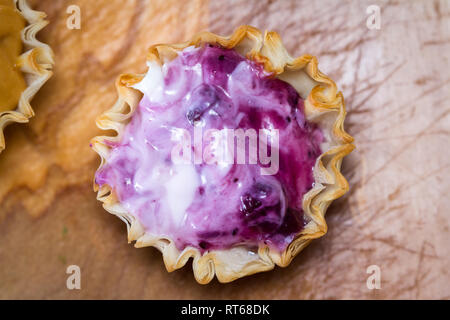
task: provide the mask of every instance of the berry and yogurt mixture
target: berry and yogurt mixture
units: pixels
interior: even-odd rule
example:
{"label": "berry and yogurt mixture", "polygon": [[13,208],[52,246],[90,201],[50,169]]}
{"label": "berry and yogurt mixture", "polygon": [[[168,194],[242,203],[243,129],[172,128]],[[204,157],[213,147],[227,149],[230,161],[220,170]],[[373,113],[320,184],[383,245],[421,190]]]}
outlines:
{"label": "berry and yogurt mixture", "polygon": [[[101,186],[106,184],[110,186],[124,208],[141,222],[147,233],[173,240],[180,251],[191,245],[199,250],[226,249],[239,244],[256,248],[261,242],[283,251],[305,225],[302,208],[302,196],[311,189],[313,184],[313,168],[318,157],[321,153],[320,145],[324,139],[320,127],[305,120],[302,99],[292,86],[264,71],[263,67],[232,50],[210,45],[206,45],[198,48],[189,47],[180,52],[177,58],[161,66],[155,62],[148,62],[149,69],[143,80],[134,86],[143,93],[143,97],[131,120],[126,126],[119,142],[110,144],[111,151],[102,169],[97,172],[96,183]],[[177,163],[171,156],[181,137],[194,137],[198,128],[204,132],[209,129],[277,130],[279,137],[278,149],[271,148],[271,139],[267,140],[268,153],[272,155],[277,152],[277,170],[273,175],[261,174],[262,163],[212,163],[199,162]],[[193,141],[192,148],[193,154],[200,152]]]}

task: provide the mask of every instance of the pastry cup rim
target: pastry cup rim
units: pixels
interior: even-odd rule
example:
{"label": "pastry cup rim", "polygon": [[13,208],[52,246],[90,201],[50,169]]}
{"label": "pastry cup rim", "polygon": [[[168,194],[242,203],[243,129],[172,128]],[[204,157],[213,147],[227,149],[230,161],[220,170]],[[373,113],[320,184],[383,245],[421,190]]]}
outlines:
{"label": "pastry cup rim", "polygon": [[46,19],[46,14],[43,12],[32,10],[26,0],[14,0],[17,11],[21,13],[27,23],[21,33],[21,37],[23,45],[23,52],[18,58],[17,64],[20,68],[27,85],[26,89],[22,93],[15,109],[0,112],[0,153],[5,149],[6,145],[3,131],[8,124],[15,123],[27,123],[30,118],[34,116],[34,112],[31,106],[30,102],[34,96],[45,83],[54,74],[51,70],[54,64],[54,54],[50,47],[46,44],[36,39],[36,34],[49,23]]}
{"label": "pastry cup rim", "polygon": [[[223,258],[226,251],[230,252],[237,248],[207,251],[202,254],[197,248],[187,247],[181,251],[176,248],[174,242],[169,239],[146,233],[138,220],[121,206],[111,187],[107,185],[99,187],[94,180],[94,190],[98,191],[97,197],[107,211],[117,216],[127,224],[129,242],[136,241],[135,247],[153,246],[161,251],[166,268],[169,272],[183,267],[192,256],[195,279],[202,284],[208,283],[216,276],[220,282],[229,282],[244,276],[273,269],[275,265],[286,267],[298,253],[312,240],[322,236],[328,231],[324,215],[330,203],[347,192],[350,187],[340,171],[342,158],[354,149],[352,137],[344,131],[343,124],[346,113],[342,93],[338,92],[334,82],[319,71],[317,59],[310,55],[303,55],[294,59],[288,54],[276,32],[265,32],[264,35],[256,28],[244,25],[239,27],[228,37],[219,36],[209,32],[198,33],[189,41],[179,44],[157,44],[150,47],[147,56],[147,61],[156,61],[162,64],[164,59],[172,57],[179,51],[189,46],[214,43],[226,48],[236,48],[251,41],[246,53],[247,58],[262,63],[266,71],[273,72],[277,77],[287,70],[295,72],[304,72],[318,83],[312,89],[305,102],[305,110],[317,117],[336,113],[330,132],[333,140],[332,146],[319,157],[314,168],[315,185],[303,198],[303,210],[309,221],[305,227],[282,253],[261,243],[257,251],[258,261],[251,261],[239,270],[234,270]],[[96,122],[99,129],[116,131],[118,136],[96,136],[91,141],[92,148],[101,156],[101,163],[97,171],[101,169],[106,162],[106,156],[110,148],[106,142],[114,142],[120,140],[120,134],[139,103],[142,94],[137,90],[129,87],[142,79],[143,75],[131,74],[122,74],[117,78],[116,87],[119,97],[114,106],[99,117]]]}

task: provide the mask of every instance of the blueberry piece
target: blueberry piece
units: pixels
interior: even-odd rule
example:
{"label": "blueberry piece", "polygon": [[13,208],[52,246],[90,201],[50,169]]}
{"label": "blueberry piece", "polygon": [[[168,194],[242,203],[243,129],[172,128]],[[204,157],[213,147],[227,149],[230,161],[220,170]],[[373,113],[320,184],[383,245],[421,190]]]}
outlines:
{"label": "blueberry piece", "polygon": [[280,203],[273,206],[261,207],[257,209],[249,215],[245,216],[243,220],[244,230],[244,234],[249,232],[258,234],[265,237],[274,232],[278,229],[281,223],[280,214],[281,207]]}
{"label": "blueberry piece", "polygon": [[205,241],[200,241],[198,245],[199,245],[199,247],[205,250],[209,248],[210,248],[211,244]]}
{"label": "blueberry piece", "polygon": [[253,197],[248,193],[241,196],[241,209],[240,207],[241,212],[247,216],[254,212],[254,210],[258,208],[262,205],[261,201]]}
{"label": "blueberry piece", "polygon": [[187,112],[186,116],[188,120],[192,125],[196,122],[200,120],[201,120],[202,114],[203,114],[203,110],[200,108],[199,107],[195,107]]}
{"label": "blueberry piece", "polygon": [[190,99],[192,106],[188,110],[186,114],[187,119],[192,125],[196,122],[201,120],[202,116],[219,100],[216,90],[214,87],[207,84],[202,84],[193,90],[192,95]]}
{"label": "blueberry piece", "polygon": [[281,192],[278,192],[276,186],[271,184],[270,181],[257,180],[253,184],[241,197],[241,204],[240,209],[242,226],[240,234],[244,237],[252,237],[256,236],[265,238],[277,231],[283,221],[284,211],[281,198],[282,196]]}
{"label": "blueberry piece", "polygon": [[254,183],[256,184],[253,184],[250,190],[251,194],[260,199],[263,199],[272,194],[272,187],[269,185],[258,182]]}

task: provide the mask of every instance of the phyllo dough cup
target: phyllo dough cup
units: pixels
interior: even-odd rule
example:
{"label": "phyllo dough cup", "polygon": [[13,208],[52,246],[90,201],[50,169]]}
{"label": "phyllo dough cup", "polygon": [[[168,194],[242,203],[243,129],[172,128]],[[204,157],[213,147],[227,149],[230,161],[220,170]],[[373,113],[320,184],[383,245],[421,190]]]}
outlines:
{"label": "phyllo dough cup", "polygon": [[[225,250],[209,250],[202,253],[196,248],[188,246],[180,252],[171,239],[153,234],[146,233],[140,222],[121,205],[110,185],[99,186],[94,182],[94,189],[98,192],[97,197],[107,211],[119,217],[127,226],[129,242],[135,241],[135,247],[153,246],[161,252],[166,268],[170,272],[182,267],[193,257],[193,268],[195,279],[202,284],[210,282],[215,274],[220,282],[229,282],[241,277],[273,269],[275,265],[283,267],[289,265],[293,258],[312,240],[322,236],[328,231],[324,215],[331,202],[345,194],[349,188],[348,183],[340,171],[343,157],[354,149],[352,137],[344,131],[343,125],[346,114],[342,93],[338,92],[334,82],[318,70],[318,63],[315,57],[306,54],[293,59],[285,49],[278,34],[274,32],[261,32],[256,28],[248,26],[241,26],[230,36],[224,37],[208,32],[203,32],[196,35],[189,41],[179,44],[159,44],[151,46],[147,55],[147,60],[163,64],[177,57],[178,52],[190,46],[200,46],[204,44],[215,44],[228,49],[233,49],[249,59],[263,64],[265,70],[292,85],[304,100],[304,110],[307,120],[318,124],[324,134],[325,140],[321,146],[324,151],[317,160],[313,172],[315,182],[312,189],[304,195],[302,202],[306,226],[282,253],[262,243],[255,249],[250,249],[244,246],[236,246]],[[117,78],[116,85],[119,98],[113,107],[97,118],[97,126],[104,130],[115,130],[116,136],[99,136],[92,139],[92,147],[101,156],[100,170],[106,164],[111,145],[121,140],[123,131],[136,109],[142,97],[142,93],[131,87],[142,79],[144,75],[132,74],[122,74]]]}
{"label": "phyllo dough cup", "polygon": [[36,39],[36,34],[48,24],[45,13],[32,10],[29,6],[26,0],[14,0],[17,11],[23,16],[26,21],[26,25],[21,34],[23,46],[23,52],[18,58],[16,65],[21,70],[27,86],[25,90],[21,93],[19,101],[15,109],[0,112],[0,153],[5,147],[5,141],[3,131],[7,125],[14,122],[23,123],[28,122],[28,119],[34,116],[34,112],[30,104],[30,102],[34,96],[44,84],[52,75],[52,69],[54,62],[53,53],[50,47]]}

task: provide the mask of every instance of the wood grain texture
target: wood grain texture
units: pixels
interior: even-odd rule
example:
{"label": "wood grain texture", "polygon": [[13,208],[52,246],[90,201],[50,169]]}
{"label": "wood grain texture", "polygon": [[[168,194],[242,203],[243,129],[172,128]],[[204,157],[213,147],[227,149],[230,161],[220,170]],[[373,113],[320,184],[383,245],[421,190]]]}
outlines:
{"label": "wood grain texture", "polygon": [[[0,156],[0,298],[63,298],[74,299],[97,298],[193,299],[226,298],[278,299],[329,298],[408,298],[450,298],[450,197],[450,60],[450,1],[336,1],[274,1],[246,0],[228,1],[36,0],[31,2],[38,9],[47,12],[51,24],[40,33],[40,38],[52,46],[56,57],[55,74],[33,100],[36,116],[26,125],[12,125],[6,129],[7,148]],[[99,163],[98,157],[88,146],[90,138],[100,133],[93,120],[115,102],[114,78],[121,72],[145,72],[145,50],[151,44],[159,42],[180,42],[202,29],[226,35],[242,23],[277,31],[292,54],[310,53],[318,57],[321,69],[335,80],[345,96],[348,113],[346,128],[355,138],[356,150],[345,159],[343,171],[350,182],[350,193],[330,206],[327,216],[329,231],[325,237],[315,241],[298,256],[289,267],[249,277],[224,285],[214,281],[206,287],[196,284],[190,266],[170,274],[165,271],[159,252],[152,248],[136,249],[126,243],[125,224],[102,209],[92,190],[92,177]],[[82,274],[81,290],[66,289],[66,267],[71,264],[80,265]],[[81,31],[66,29],[67,7],[71,4],[80,5],[82,15]],[[377,3],[381,8],[381,30],[366,29],[366,7]],[[366,268],[374,264],[381,266],[382,290],[368,290]]]}

